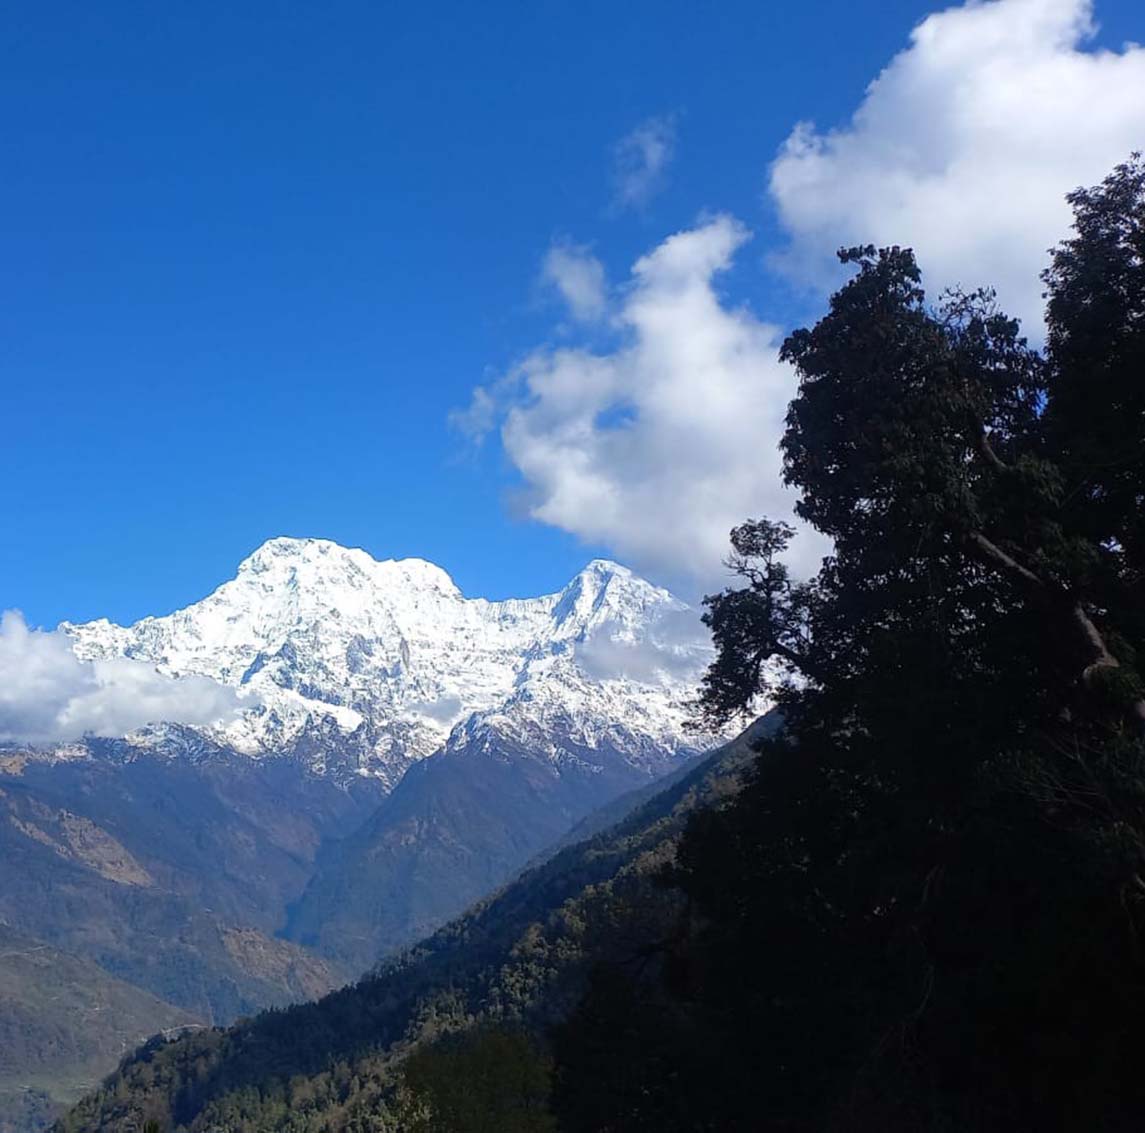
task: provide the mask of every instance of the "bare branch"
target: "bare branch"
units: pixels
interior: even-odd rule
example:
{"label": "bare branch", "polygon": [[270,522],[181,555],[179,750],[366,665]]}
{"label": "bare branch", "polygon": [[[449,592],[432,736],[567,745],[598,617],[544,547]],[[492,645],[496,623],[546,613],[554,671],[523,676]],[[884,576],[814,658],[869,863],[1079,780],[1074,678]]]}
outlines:
{"label": "bare branch", "polygon": [[984,558],[989,564],[1000,568],[1006,573],[1020,580],[1026,585],[1041,591],[1048,590],[1044,580],[1014,559],[980,532],[973,531],[968,534],[969,541],[978,551],[980,558]]}

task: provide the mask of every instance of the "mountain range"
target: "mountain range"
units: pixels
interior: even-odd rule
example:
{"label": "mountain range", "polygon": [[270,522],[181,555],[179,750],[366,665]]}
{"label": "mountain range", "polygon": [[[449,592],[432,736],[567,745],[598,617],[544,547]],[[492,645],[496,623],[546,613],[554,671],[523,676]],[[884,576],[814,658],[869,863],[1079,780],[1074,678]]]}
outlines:
{"label": "mountain range", "polygon": [[148,617],[126,628],[103,620],[61,626],[81,660],[123,658],[146,663],[169,677],[204,676],[240,692],[246,702],[234,720],[203,728],[179,728],[160,722],[129,737],[138,748],[193,752],[203,741],[254,757],[299,757],[313,772],[338,777],[370,774],[392,789],[410,765],[440,750],[469,747],[493,733],[547,754],[557,764],[597,749],[650,773],[697,741],[686,733],[687,701],[710,652],[694,613],[682,602],[616,563],[593,560],[560,591],[542,597],[496,601],[465,598],[444,570],[421,559],[377,561],[365,552],[323,540],[278,538],[268,541],[240,564],[236,576],[198,603],[164,617]]}
{"label": "mountain range", "polygon": [[[113,982],[139,991],[140,1012],[154,1004],[156,1030],[174,1018],[221,1025],[256,1008],[319,995],[427,934],[506,881],[597,810],[685,765],[713,742],[686,729],[690,697],[710,653],[696,615],[681,601],[614,562],[592,561],[556,594],[500,601],[465,598],[443,570],[423,560],[384,561],[324,540],[279,538],[262,545],[210,596],[178,612],[121,627],[105,620],[59,627],[80,662],[212,682],[231,696],[231,714],[211,724],[158,720],[123,737],[87,737],[67,744],[0,744],[0,852],[13,867],[0,874],[0,922],[30,944],[70,958],[63,971],[94,964]],[[11,1015],[30,1053],[45,1046],[26,1009],[0,998],[0,1029]],[[72,1097],[83,1074],[65,1058],[58,1071]],[[38,1054],[37,1089],[47,1077]]]}

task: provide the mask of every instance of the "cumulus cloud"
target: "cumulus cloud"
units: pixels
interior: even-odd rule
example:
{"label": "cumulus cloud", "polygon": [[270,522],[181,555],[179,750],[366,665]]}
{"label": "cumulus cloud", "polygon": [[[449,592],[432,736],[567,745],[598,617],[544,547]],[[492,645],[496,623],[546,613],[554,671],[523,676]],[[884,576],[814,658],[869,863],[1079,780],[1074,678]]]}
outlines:
{"label": "cumulus cloud", "polygon": [[66,634],[29,628],[18,611],[7,611],[0,615],[0,739],[36,743],[65,742],[88,734],[118,738],[151,723],[207,724],[231,719],[247,703],[233,690],[202,676],[166,677],[144,663],[120,658],[82,661],[75,656]]}
{"label": "cumulus cloud", "polygon": [[618,142],[613,151],[615,195],[614,202],[619,207],[641,207],[663,187],[665,172],[674,155],[676,139],[675,118],[661,115],[644,121]]}
{"label": "cumulus cloud", "polygon": [[[734,218],[719,216],[670,237],[637,262],[613,319],[619,342],[611,352],[574,348],[537,350],[501,380],[476,391],[473,406],[457,422],[499,424],[502,447],[523,478],[526,510],[534,518],[570,532],[587,542],[606,545],[636,567],[680,586],[705,588],[721,584],[730,528],[751,515],[789,516],[793,497],[781,484],[778,442],[796,378],[777,358],[781,331],[722,301],[714,283],[750,235]],[[824,546],[809,535],[799,537],[797,566],[813,569]]]}
{"label": "cumulus cloud", "polygon": [[642,628],[639,636],[634,636],[629,629],[610,622],[603,623],[591,637],[575,646],[577,663],[585,674],[594,680],[625,679],[646,683],[655,683],[666,678],[676,680],[698,680],[714,655],[709,632],[704,626],[696,609],[665,610]]}
{"label": "cumulus cloud", "polygon": [[968,3],[933,14],[914,29],[909,44],[870,85],[863,100],[846,127],[823,133],[807,122],[796,126],[771,168],[769,188],[792,243],[778,260],[794,276],[816,286],[837,282],[832,255],[838,246],[859,243],[896,244],[915,247],[931,294],[951,285],[996,287],[1002,304],[1039,335],[1042,310],[1038,274],[1047,262],[1047,249],[1068,234],[1071,216],[1063,194],[1078,186],[1096,183],[1145,141],[1145,49],[1131,44],[1116,52],[1088,49],[1095,30],[1091,0],[992,0]]}
{"label": "cumulus cloud", "polygon": [[[1034,339],[1041,335],[1040,273],[1051,246],[1068,234],[1072,215],[1063,195],[1078,185],[1095,184],[1145,140],[1145,49],[1096,50],[1091,0],[974,0],[930,15],[871,85],[847,125],[827,132],[803,122],[789,136],[770,170],[769,191],[789,240],[773,262],[820,293],[842,281],[834,250],[853,243],[900,244],[916,248],[932,297],[948,286],[995,286],[1004,307],[1022,318]],[[748,234],[726,215],[675,234],[636,263],[629,284],[610,300],[599,265],[580,248],[547,262],[546,275],[578,315],[617,332],[615,349],[564,348],[536,350],[510,373],[481,387],[455,422],[477,437],[498,429],[505,452],[522,477],[524,508],[531,517],[603,546],[664,581],[720,585],[729,528],[750,516],[788,517],[792,498],[781,486],[778,443],[796,380],[776,358],[783,331],[721,297],[716,285]],[[671,119],[655,119],[640,126],[617,146],[617,201],[639,205],[658,187],[675,145]],[[815,569],[826,542],[803,532],[789,559],[799,574]]]}
{"label": "cumulus cloud", "polygon": [[606,306],[606,287],[604,266],[586,248],[568,243],[553,244],[546,255],[542,269],[542,278],[560,293],[574,318],[584,322],[596,321],[604,314]]}

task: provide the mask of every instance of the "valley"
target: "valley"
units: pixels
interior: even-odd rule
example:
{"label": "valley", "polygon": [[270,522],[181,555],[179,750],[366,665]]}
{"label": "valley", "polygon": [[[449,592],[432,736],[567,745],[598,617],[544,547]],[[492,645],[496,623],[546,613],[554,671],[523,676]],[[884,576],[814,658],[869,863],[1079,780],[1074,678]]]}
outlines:
{"label": "valley", "polygon": [[0,758],[0,927],[60,961],[52,966],[66,997],[107,986],[123,1018],[121,1045],[88,1044],[86,1015],[38,1017],[15,991],[27,974],[27,948],[0,957],[0,1022],[11,1036],[0,1113],[34,1112],[21,1120],[28,1128],[96,1082],[134,1042],[172,1025],[217,1026],[265,1008],[318,998],[429,933],[508,880],[598,808],[683,766],[712,741],[684,731],[690,683],[709,654],[682,603],[614,564],[593,563],[557,595],[498,603],[463,598],[442,570],[417,560],[387,564],[322,540],[273,540],[243,562],[235,579],[189,609],[122,628],[103,622],[60,627],[82,663],[147,665],[175,683],[189,677],[233,688],[242,698],[239,714],[212,727],[156,723],[122,738],[3,747]]}
{"label": "valley", "polygon": [[675,857],[677,843],[694,813],[733,798],[761,740],[775,732],[779,719],[773,713],[645,798],[626,799],[623,817],[607,816],[604,829],[564,848],[419,944],[385,961],[355,985],[311,1003],[242,1023],[228,1030],[191,1034],[130,1059],[104,1088],[84,1101],[59,1127],[66,1133],[130,1127],[147,1113],[190,1133],[219,1128],[356,1129],[355,1121],[387,1120],[404,1057],[419,1044],[471,1029],[497,1025],[541,1031],[562,1019],[581,998],[594,970],[603,963],[627,963],[672,928],[682,914],[681,897],[656,880]]}

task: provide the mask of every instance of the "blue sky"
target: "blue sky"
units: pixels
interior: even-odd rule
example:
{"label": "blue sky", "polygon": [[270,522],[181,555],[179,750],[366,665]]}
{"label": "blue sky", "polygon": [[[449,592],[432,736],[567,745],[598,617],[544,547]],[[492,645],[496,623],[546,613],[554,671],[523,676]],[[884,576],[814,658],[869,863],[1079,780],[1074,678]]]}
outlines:
{"label": "blue sky", "polygon": [[[970,153],[993,153],[998,131],[983,127],[981,152],[956,128],[930,130],[912,93],[978,89],[987,108],[997,68],[960,87],[937,48],[907,67],[865,125],[847,127],[867,88],[936,5],[911,2],[409,4],[59,4],[48,1],[9,9],[0,43],[0,383],[5,425],[0,472],[0,607],[20,607],[32,624],[166,612],[204,595],[262,540],[278,534],[328,537],[383,557],[417,555],[441,563],[468,594],[496,597],[554,590],[593,554],[612,554],[671,584],[702,589],[713,576],[654,541],[616,533],[649,511],[631,500],[603,527],[562,497],[537,446],[569,431],[548,393],[566,350],[576,363],[620,357],[638,338],[642,361],[616,366],[615,390],[590,410],[610,441],[653,403],[642,383],[660,355],[655,321],[639,322],[673,269],[665,252],[638,284],[626,283],[633,263],[686,230],[722,261],[696,271],[697,320],[714,295],[738,357],[766,354],[775,332],[813,315],[830,283],[808,249],[902,220],[903,242],[942,241],[942,223],[905,196],[889,218],[857,190],[895,172],[863,161],[902,133],[915,170],[943,170],[953,201],[965,199],[951,173]],[[1037,46],[1045,65],[1067,67],[1108,48],[1098,93],[1143,103],[1135,41],[1145,39],[1145,17],[1130,0],[1098,0],[1096,37],[1061,32],[1088,13],[1082,0],[999,0],[1000,63],[1034,18],[1054,24]],[[1032,93],[1016,130],[1046,140],[1005,172],[1011,184],[1051,181],[1050,200],[1145,142],[1145,118],[1115,114],[1080,157],[1061,116]],[[554,246],[605,278],[593,316],[562,305],[560,272],[543,270]],[[789,141],[798,121],[852,131],[828,152],[827,168]],[[595,444],[585,455],[641,480],[647,470]],[[972,71],[954,21],[934,25],[964,71]],[[703,544],[668,510],[659,524],[682,546]],[[490,393],[485,424],[461,417],[478,385]],[[640,169],[649,130],[664,143],[660,170]],[[504,444],[506,421],[538,399],[542,407]],[[968,271],[953,250],[937,249],[939,271]],[[1041,250],[1062,231],[1020,233]],[[638,448],[650,461],[667,441],[658,433]],[[786,182],[768,171],[787,142]],[[774,452],[774,421],[751,444]],[[782,407],[780,375],[767,396]],[[717,213],[741,226],[712,229]],[[982,248],[1002,246],[984,229]]]}

